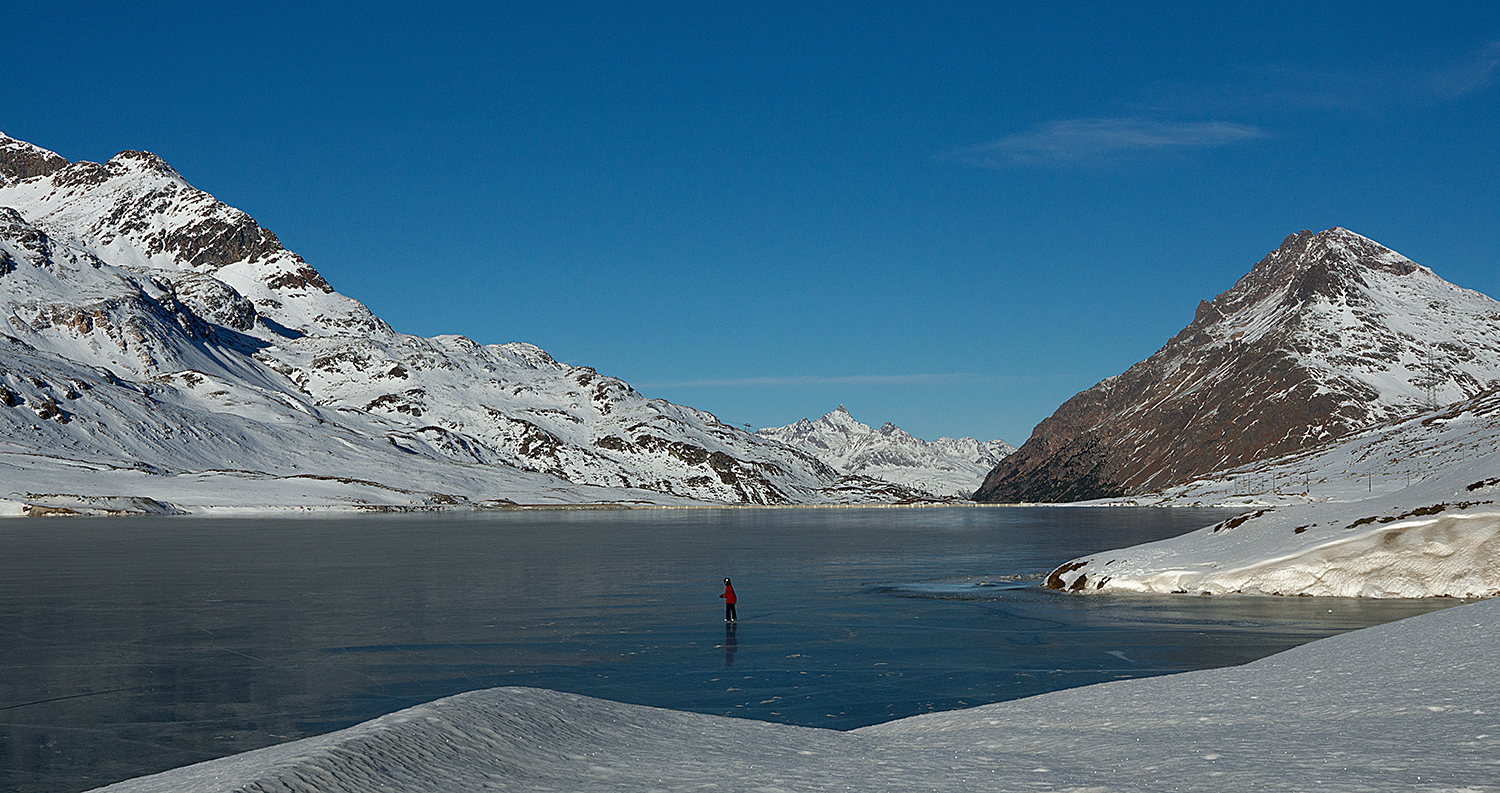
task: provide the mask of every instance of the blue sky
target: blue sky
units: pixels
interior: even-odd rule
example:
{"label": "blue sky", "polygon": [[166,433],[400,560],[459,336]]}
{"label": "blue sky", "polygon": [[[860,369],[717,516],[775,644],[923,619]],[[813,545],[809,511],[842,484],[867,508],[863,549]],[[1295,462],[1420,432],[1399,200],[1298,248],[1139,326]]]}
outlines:
{"label": "blue sky", "polygon": [[18,3],[5,11],[7,71],[0,130],[76,159],[101,161],[126,148],[158,152],[197,186],[253,215],[345,292],[407,333],[462,333],[482,342],[532,341],[562,360],[623,378],[646,394],[710,410],[727,422],[770,427],[844,405],[866,423],[894,422],[923,437],[967,435],[1020,442],[1067,397],[1149,355],[1290,232],[1342,225],[1392,247],[1456,283],[1500,297],[1500,7],[1493,3],[1076,4],[1064,3],[475,3]]}

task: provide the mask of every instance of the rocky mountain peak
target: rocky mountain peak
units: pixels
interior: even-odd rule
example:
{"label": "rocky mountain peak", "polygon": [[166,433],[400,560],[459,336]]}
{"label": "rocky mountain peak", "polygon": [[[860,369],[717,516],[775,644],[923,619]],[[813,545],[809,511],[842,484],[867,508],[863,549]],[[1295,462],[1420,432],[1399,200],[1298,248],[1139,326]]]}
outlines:
{"label": "rocky mountain peak", "polygon": [[1030,440],[991,472],[976,498],[992,501],[1069,501],[1137,494],[1189,480],[1203,474],[1316,445],[1429,406],[1473,397],[1500,377],[1500,303],[1447,282],[1394,251],[1344,228],[1292,234],[1225,292],[1199,305],[1192,322],[1149,358],[1073,397],[1036,428]]}
{"label": "rocky mountain peak", "polygon": [[868,431],[868,427],[855,419],[845,406],[839,405],[838,407],[821,417],[818,421],[827,425],[857,430],[861,427]]}
{"label": "rocky mountain peak", "polygon": [[1343,228],[1335,227],[1318,233],[1305,230],[1288,236],[1277,249],[1268,254],[1232,287],[1211,300],[1200,301],[1193,323],[1183,331],[1187,335],[1224,322],[1253,306],[1270,301],[1292,310],[1305,303],[1319,299],[1330,301],[1357,299],[1361,291],[1370,288],[1366,274],[1377,272],[1400,276],[1421,272],[1431,276],[1430,272],[1389,248]]}
{"label": "rocky mountain peak", "polygon": [[[10,153],[11,171],[31,175],[6,183],[0,179],[0,205],[15,205],[38,227],[105,260],[153,270],[193,295],[218,294],[213,303],[233,306],[225,325],[238,330],[253,316],[244,310],[244,300],[254,302],[257,315],[300,332],[311,331],[319,318],[342,327],[375,327],[380,325],[363,306],[336,294],[320,274],[294,253],[286,250],[273,232],[258,225],[252,217],[191,186],[171,165],[150,151],[123,150],[104,164],[46,159],[48,153],[29,144],[0,142],[0,148]],[[231,286],[226,292],[193,276],[207,273]]]}
{"label": "rocky mountain peak", "polygon": [[154,153],[144,151],[126,150],[117,154],[106,163],[106,167],[116,174],[149,173],[165,177],[183,187],[191,187],[183,177],[163,159]]}

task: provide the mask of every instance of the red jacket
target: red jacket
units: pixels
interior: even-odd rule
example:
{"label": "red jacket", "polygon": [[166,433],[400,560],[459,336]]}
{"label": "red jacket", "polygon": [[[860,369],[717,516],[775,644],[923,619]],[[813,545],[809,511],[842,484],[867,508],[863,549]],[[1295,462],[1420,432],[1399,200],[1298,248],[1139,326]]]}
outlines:
{"label": "red jacket", "polygon": [[724,593],[719,596],[724,599],[726,599],[727,604],[735,604],[737,601],[736,595],[732,585],[726,584]]}

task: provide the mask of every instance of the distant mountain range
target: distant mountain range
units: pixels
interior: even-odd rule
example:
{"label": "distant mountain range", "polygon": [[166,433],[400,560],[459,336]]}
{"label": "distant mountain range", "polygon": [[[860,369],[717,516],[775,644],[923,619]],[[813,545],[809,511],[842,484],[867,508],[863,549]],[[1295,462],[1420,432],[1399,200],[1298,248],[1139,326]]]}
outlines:
{"label": "distant mountain range", "polygon": [[105,163],[77,162],[0,134],[0,504],[4,511],[156,512],[304,508],[402,509],[540,504],[796,504],[921,502],[973,495],[985,502],[1059,502],[1107,498],[1144,498],[1220,472],[1327,444],[1370,427],[1481,394],[1500,384],[1500,302],[1453,284],[1375,242],[1341,228],[1291,235],[1228,291],[1200,305],[1193,322],[1148,359],[1068,400],[1017,450],[1002,441],[918,440],[890,423],[873,430],[840,407],[818,419],[752,433],[724,424],[707,412],[643,396],[621,380],[559,362],[530,344],[481,345],[461,336],[418,337],[396,332],[357,301],[340,294],[312,267],[249,216],[194,187],[155,154],[126,150]]}
{"label": "distant mountain range", "polygon": [[759,430],[756,434],[794,447],[814,456],[843,474],[864,476],[897,483],[935,494],[968,498],[973,493],[984,477],[1003,457],[1015,451],[1015,447],[1002,440],[978,441],[973,438],[922,440],[888,422],[877,430],[855,420],[842,404],[813,422],[805,418],[790,425]]}
{"label": "distant mountain range", "polygon": [[1216,472],[1318,446],[1387,421],[1476,396],[1500,384],[1500,303],[1482,294],[1455,286],[1390,249],[1342,228],[1291,235],[1226,292],[1201,303],[1192,322],[1145,361],[1074,396],[1036,427],[1030,439],[991,471],[974,498],[990,502],[1063,502],[1148,494]]}
{"label": "distant mountain range", "polygon": [[0,498],[23,510],[136,511],[344,507],[378,509],[561,503],[740,504],[858,503],[932,500],[933,494],[902,482],[841,471],[805,450],[724,424],[707,412],[643,396],[619,379],[560,363],[530,344],[481,345],[461,336],[426,338],[398,333],[359,302],[335,291],[316,270],[246,214],[193,187],[162,159],[144,151],[124,151],[103,164],[69,161],[44,149],[0,134],[0,428]]}

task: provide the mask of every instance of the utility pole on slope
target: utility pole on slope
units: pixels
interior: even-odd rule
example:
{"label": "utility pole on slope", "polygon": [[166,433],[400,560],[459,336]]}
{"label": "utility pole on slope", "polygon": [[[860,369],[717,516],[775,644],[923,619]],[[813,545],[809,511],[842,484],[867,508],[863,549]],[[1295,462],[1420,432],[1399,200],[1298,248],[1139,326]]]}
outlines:
{"label": "utility pole on slope", "polygon": [[1424,373],[1421,379],[1424,387],[1425,407],[1429,410],[1435,410],[1438,406],[1436,393],[1440,375],[1437,369],[1436,357],[1431,346],[1426,346],[1423,351],[1423,367]]}

